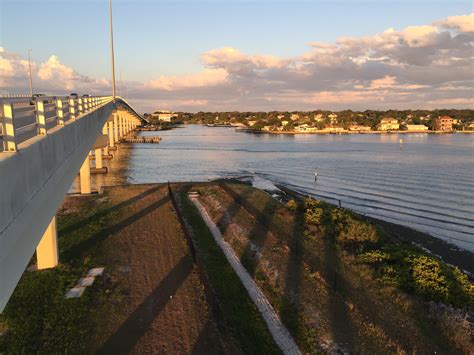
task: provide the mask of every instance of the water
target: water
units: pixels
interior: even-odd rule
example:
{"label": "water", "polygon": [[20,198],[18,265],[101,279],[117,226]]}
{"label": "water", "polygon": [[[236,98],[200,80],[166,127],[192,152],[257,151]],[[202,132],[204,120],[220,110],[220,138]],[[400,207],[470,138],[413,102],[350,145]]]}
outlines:
{"label": "water", "polygon": [[[236,132],[231,128],[211,128],[203,126],[187,126],[175,130],[159,132],[164,138],[159,145],[145,144],[135,144],[131,152],[127,175],[130,183],[178,181],[203,181],[222,177],[251,176],[260,184],[281,183],[302,193],[335,203],[340,199],[343,206],[374,217],[401,224],[426,232],[474,252],[474,161],[473,157],[474,136],[461,134],[445,135],[412,134],[408,135],[387,134],[379,135],[272,135],[266,134],[258,135]],[[317,166],[318,180],[314,183],[314,173]],[[403,138],[403,150],[398,141]],[[143,134],[155,134],[158,132],[143,132]]]}

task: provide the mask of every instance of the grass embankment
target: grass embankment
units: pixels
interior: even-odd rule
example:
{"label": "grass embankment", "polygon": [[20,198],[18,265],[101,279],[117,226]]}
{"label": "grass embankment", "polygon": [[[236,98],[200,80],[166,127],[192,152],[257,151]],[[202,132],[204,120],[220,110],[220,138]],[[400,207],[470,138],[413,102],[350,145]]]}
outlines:
{"label": "grass embankment", "polygon": [[[101,337],[101,328],[96,327],[99,321],[115,310],[112,300],[120,297],[120,292],[112,288],[109,280],[106,276],[97,278],[94,286],[89,288],[80,299],[64,299],[65,291],[75,285],[86,273],[88,269],[102,265],[99,246],[90,248],[87,254],[73,250],[72,246],[94,235],[99,235],[107,223],[109,216],[100,213],[108,207],[98,195],[87,198],[79,198],[70,206],[75,212],[58,213],[59,249],[67,251],[60,255],[61,264],[57,268],[34,272],[25,271],[4,312],[0,317],[0,326],[4,335],[0,337],[0,353],[61,353],[72,352],[77,353],[90,351]],[[34,256],[31,265],[36,261]]]}
{"label": "grass embankment", "polygon": [[366,221],[356,214],[316,200],[296,200],[285,206],[272,199],[268,194],[241,184],[229,184],[233,191],[226,193],[217,186],[200,187],[201,199],[223,233],[225,239],[231,244],[246,268],[264,291],[303,350],[309,352],[335,350],[341,348],[360,353],[414,352],[452,352],[455,347],[460,351],[469,352],[472,348],[468,323],[463,318],[465,312],[473,307],[473,286],[459,270],[449,266],[418,248],[401,242],[375,224]]}
{"label": "grass embankment", "polygon": [[274,354],[281,353],[274,342],[261,315],[249,296],[245,288],[226,259],[223,253],[215,242],[211,233],[195,207],[186,196],[191,186],[179,190],[178,196],[182,211],[191,229],[194,242],[196,246],[198,259],[200,258],[211,287],[217,300],[219,309],[230,334],[234,339],[242,352],[246,354]]}

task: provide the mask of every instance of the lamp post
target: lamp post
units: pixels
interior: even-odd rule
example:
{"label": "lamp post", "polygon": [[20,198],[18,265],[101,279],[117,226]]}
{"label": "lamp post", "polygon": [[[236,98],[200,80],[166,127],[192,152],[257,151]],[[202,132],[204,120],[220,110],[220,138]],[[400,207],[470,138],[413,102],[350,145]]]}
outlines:
{"label": "lamp post", "polygon": [[112,92],[113,100],[115,101],[116,92],[115,91],[115,70],[114,53],[113,34],[113,30],[112,9],[112,0],[109,0],[109,6],[110,26],[110,42],[111,56],[112,76]]}
{"label": "lamp post", "polygon": [[29,84],[30,94],[31,98],[33,96],[32,79],[31,61],[31,57],[30,52],[31,54],[31,49],[29,49],[28,52],[28,56],[29,74]]}

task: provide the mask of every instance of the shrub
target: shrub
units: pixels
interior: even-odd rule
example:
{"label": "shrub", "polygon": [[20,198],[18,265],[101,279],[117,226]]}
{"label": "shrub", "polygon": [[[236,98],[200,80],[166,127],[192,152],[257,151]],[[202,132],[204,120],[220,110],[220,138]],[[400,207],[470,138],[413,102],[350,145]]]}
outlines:
{"label": "shrub", "polygon": [[359,257],[362,262],[370,264],[378,264],[389,261],[391,258],[389,254],[385,252],[378,250],[374,250],[372,251],[366,252],[361,255]]}
{"label": "shrub", "polygon": [[413,287],[416,293],[432,300],[448,301],[449,292],[446,277],[443,275],[440,263],[436,260],[428,256],[422,255],[415,257],[411,257],[408,261],[411,266],[411,270],[413,281]]}
{"label": "shrub", "polygon": [[286,206],[288,210],[293,211],[293,212],[297,210],[297,204],[295,200],[291,200],[287,202]]}
{"label": "shrub", "polygon": [[336,227],[337,234],[335,240],[343,246],[348,247],[354,249],[363,250],[369,245],[374,243],[378,241],[377,234],[375,228],[371,225],[367,223],[360,221],[353,220],[352,218],[346,218],[345,223]]}
{"label": "shrub", "polygon": [[321,219],[322,217],[324,212],[322,208],[316,208],[312,209],[307,209],[304,216],[305,222],[306,223],[312,225],[319,226],[321,223]]}

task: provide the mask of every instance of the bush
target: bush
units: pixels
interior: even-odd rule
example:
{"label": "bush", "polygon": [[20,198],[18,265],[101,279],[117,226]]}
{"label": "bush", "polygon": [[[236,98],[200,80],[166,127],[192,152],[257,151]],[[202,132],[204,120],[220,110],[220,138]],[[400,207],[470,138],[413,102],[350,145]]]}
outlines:
{"label": "bush", "polygon": [[436,260],[424,255],[409,258],[408,262],[411,266],[411,270],[413,281],[413,287],[415,292],[431,300],[437,300],[446,302],[448,300],[449,292],[448,286],[446,278],[443,274],[440,263]]}
{"label": "bush", "polygon": [[295,200],[291,200],[287,202],[286,206],[288,210],[293,211],[293,212],[297,210],[297,204]]}

